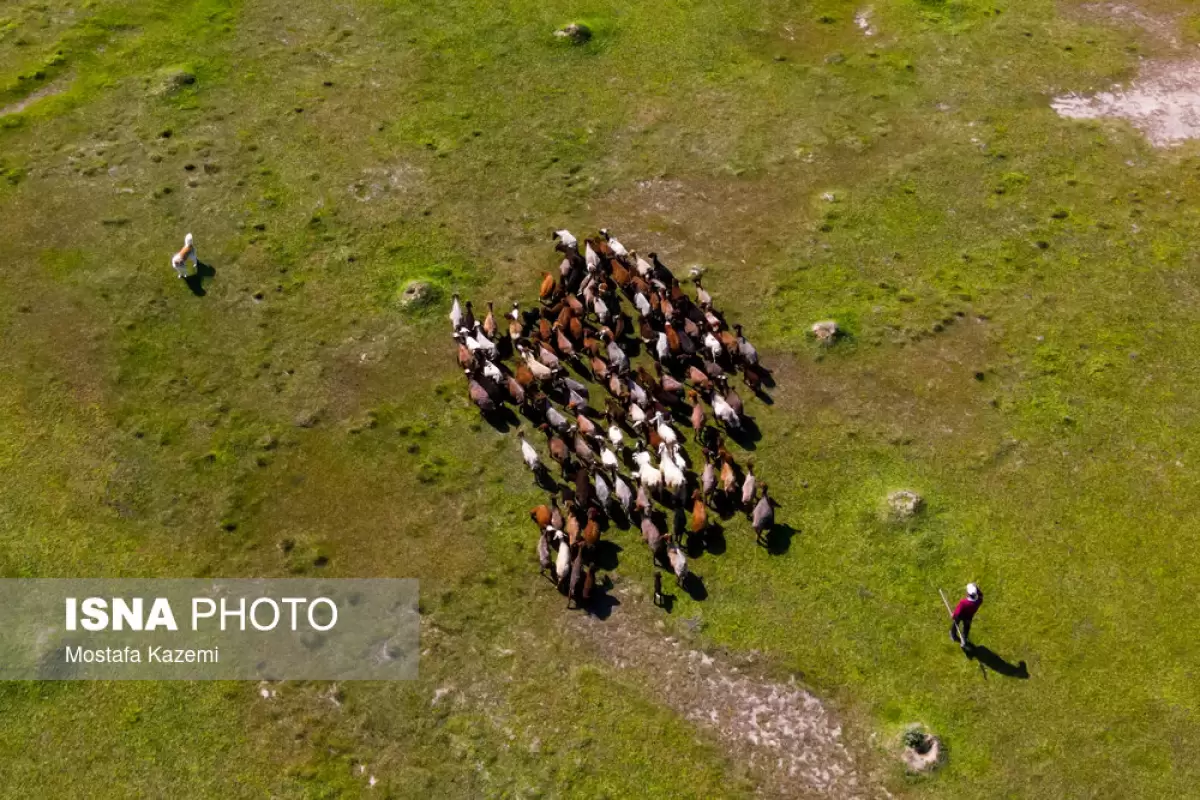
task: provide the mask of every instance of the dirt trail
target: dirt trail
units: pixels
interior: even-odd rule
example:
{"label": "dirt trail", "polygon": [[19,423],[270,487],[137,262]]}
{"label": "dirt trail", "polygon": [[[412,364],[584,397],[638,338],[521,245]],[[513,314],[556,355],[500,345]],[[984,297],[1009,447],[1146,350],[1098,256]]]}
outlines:
{"label": "dirt trail", "polygon": [[22,99],[8,106],[0,108],[0,117],[20,113],[36,102],[46,97],[61,93],[65,88],[65,82],[61,81],[44,87],[34,92]]}
{"label": "dirt trail", "polygon": [[761,795],[782,797],[881,798],[892,797],[844,741],[840,721],[819,699],[795,684],[775,683],[757,676],[752,664],[737,665],[730,657],[706,654],[655,630],[649,616],[636,608],[646,604],[618,586],[613,591],[621,606],[605,621],[582,613],[568,615],[563,624],[590,645],[601,659],[620,669],[640,673],[664,688],[658,698],[686,719],[714,731],[733,759],[751,767],[759,783]]}

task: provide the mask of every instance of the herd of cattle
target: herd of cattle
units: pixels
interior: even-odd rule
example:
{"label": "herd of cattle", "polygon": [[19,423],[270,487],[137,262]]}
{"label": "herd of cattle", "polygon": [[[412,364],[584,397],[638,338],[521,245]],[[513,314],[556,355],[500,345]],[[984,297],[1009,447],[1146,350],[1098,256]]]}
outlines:
{"label": "herd of cattle", "polygon": [[[771,376],[739,325],[730,325],[705,289],[698,270],[693,270],[694,300],[653,251],[643,258],[602,228],[599,236],[580,243],[568,230],[554,231],[555,249],[563,255],[557,276],[547,272],[540,284],[538,305],[524,312],[516,301],[501,323],[489,302],[483,319],[456,294],[449,314],[471,400],[485,417],[511,416],[511,404],[542,436],[518,430],[522,459],[551,496],[529,514],[538,526],[537,554],[542,568],[573,603],[587,605],[596,587],[596,547],[607,524],[638,527],[655,563],[671,569],[681,587],[689,578],[686,552],[705,545],[710,509],[723,515],[744,511],[762,545],[774,525],[774,508],[766,483],[757,481],[752,458],[742,470],[725,445],[753,435],[755,428],[729,378],[740,372],[744,386],[756,394],[772,384]],[[695,472],[677,425],[690,430],[704,463]],[[655,602],[662,603],[661,573],[655,572]],[[595,403],[589,384],[603,388],[603,404]],[[529,439],[543,437],[547,460]],[[652,369],[634,362],[644,352]],[[566,483],[552,477],[552,461]]]}

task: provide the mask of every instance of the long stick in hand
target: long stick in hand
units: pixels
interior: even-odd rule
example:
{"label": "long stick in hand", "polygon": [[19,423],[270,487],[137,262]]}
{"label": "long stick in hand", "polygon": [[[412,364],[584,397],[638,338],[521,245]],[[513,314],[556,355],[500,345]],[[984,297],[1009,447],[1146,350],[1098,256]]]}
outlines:
{"label": "long stick in hand", "polygon": [[965,650],[966,646],[965,636],[963,635],[962,624],[958,621],[954,621],[953,616],[953,611],[943,591],[939,587],[938,592],[952,620],[952,626],[958,631],[960,647]]}

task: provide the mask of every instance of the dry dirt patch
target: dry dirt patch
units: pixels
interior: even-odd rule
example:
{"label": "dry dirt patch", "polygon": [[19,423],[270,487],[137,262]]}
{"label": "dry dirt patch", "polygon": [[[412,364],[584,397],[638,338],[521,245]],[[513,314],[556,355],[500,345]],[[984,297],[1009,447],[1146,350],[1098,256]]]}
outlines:
{"label": "dry dirt patch", "polygon": [[1155,147],[1177,146],[1190,139],[1200,138],[1200,61],[1147,61],[1138,76],[1129,86],[1116,85],[1111,90],[1087,96],[1072,93],[1054,98],[1050,104],[1060,116],[1075,119],[1113,118],[1126,120],[1143,133]]}
{"label": "dry dirt patch", "polygon": [[0,118],[14,114],[20,113],[36,102],[44,98],[52,95],[59,94],[65,90],[66,86],[66,82],[56,82],[56,83],[48,85],[32,93],[21,100],[8,106],[0,108]]}
{"label": "dry dirt patch", "polygon": [[753,769],[764,795],[783,797],[880,798],[891,797],[845,742],[839,718],[816,697],[794,683],[775,682],[756,675],[753,665],[737,664],[730,657],[702,652],[656,630],[647,617],[632,608],[644,604],[619,585],[614,591],[622,606],[604,621],[584,614],[569,614],[564,624],[597,651],[599,657],[618,668],[643,673],[663,687],[659,699],[688,720],[715,732],[731,757]]}
{"label": "dry dirt patch", "polygon": [[1132,26],[1145,31],[1157,39],[1177,48],[1181,44],[1178,35],[1178,15],[1166,15],[1148,12],[1133,4],[1121,3],[1089,3],[1078,7],[1084,16],[1124,26]]}

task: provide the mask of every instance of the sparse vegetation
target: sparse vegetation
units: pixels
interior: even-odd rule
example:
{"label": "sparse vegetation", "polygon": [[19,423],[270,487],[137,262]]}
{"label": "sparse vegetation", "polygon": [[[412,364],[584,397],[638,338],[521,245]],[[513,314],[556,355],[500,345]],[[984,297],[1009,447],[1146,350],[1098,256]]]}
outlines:
{"label": "sparse vegetation", "polygon": [[[850,2],[678,4],[642,1],[587,7],[588,42],[569,47],[551,34],[582,12],[562,3],[221,0],[14,0],[0,25],[0,415],[0,576],[410,576],[422,579],[422,676],[412,683],[339,685],[283,683],[264,696],[253,684],[0,684],[0,796],[357,796],[374,774],[381,796],[749,797],[755,772],[731,759],[719,736],[676,714],[642,673],[599,661],[562,622],[562,604],[538,581],[526,511],[538,501],[510,438],[480,422],[446,356],[442,306],[401,307],[405,287],[423,281],[442,302],[457,288],[502,303],[558,265],[545,254],[550,229],[610,226],[679,265],[703,265],[705,289],[750,331],[775,373],[774,405],[748,401],[764,435],[754,455],[791,530],[775,555],[744,545],[698,562],[713,602],[681,596],[661,631],[697,647],[762,653],[762,669],[797,678],[840,710],[845,740],[894,792],[934,797],[1187,797],[1200,779],[1194,664],[1200,621],[1179,611],[1199,577],[1192,549],[1200,488],[1195,243],[1200,237],[1197,143],[1161,151],[1125,123],[1060,120],[1047,98],[1125,81],[1142,57],[1171,55],[1165,40],[1053,2],[873,2],[867,37]],[[986,673],[950,643],[937,591],[972,579],[988,591],[971,638],[1010,661],[1027,661],[1028,681]],[[893,753],[902,725],[923,719],[953,754],[937,772],[911,782]],[[898,486],[916,486],[931,502],[900,537],[879,522],[879,501]],[[189,293],[167,264],[189,229],[214,272]],[[818,347],[810,326],[832,318],[847,335]],[[646,558],[620,562],[630,584],[651,584]],[[734,519],[723,536],[751,541],[750,525]],[[155,92],[178,69],[195,78]],[[1154,0],[1148,15],[1180,7]]]}

